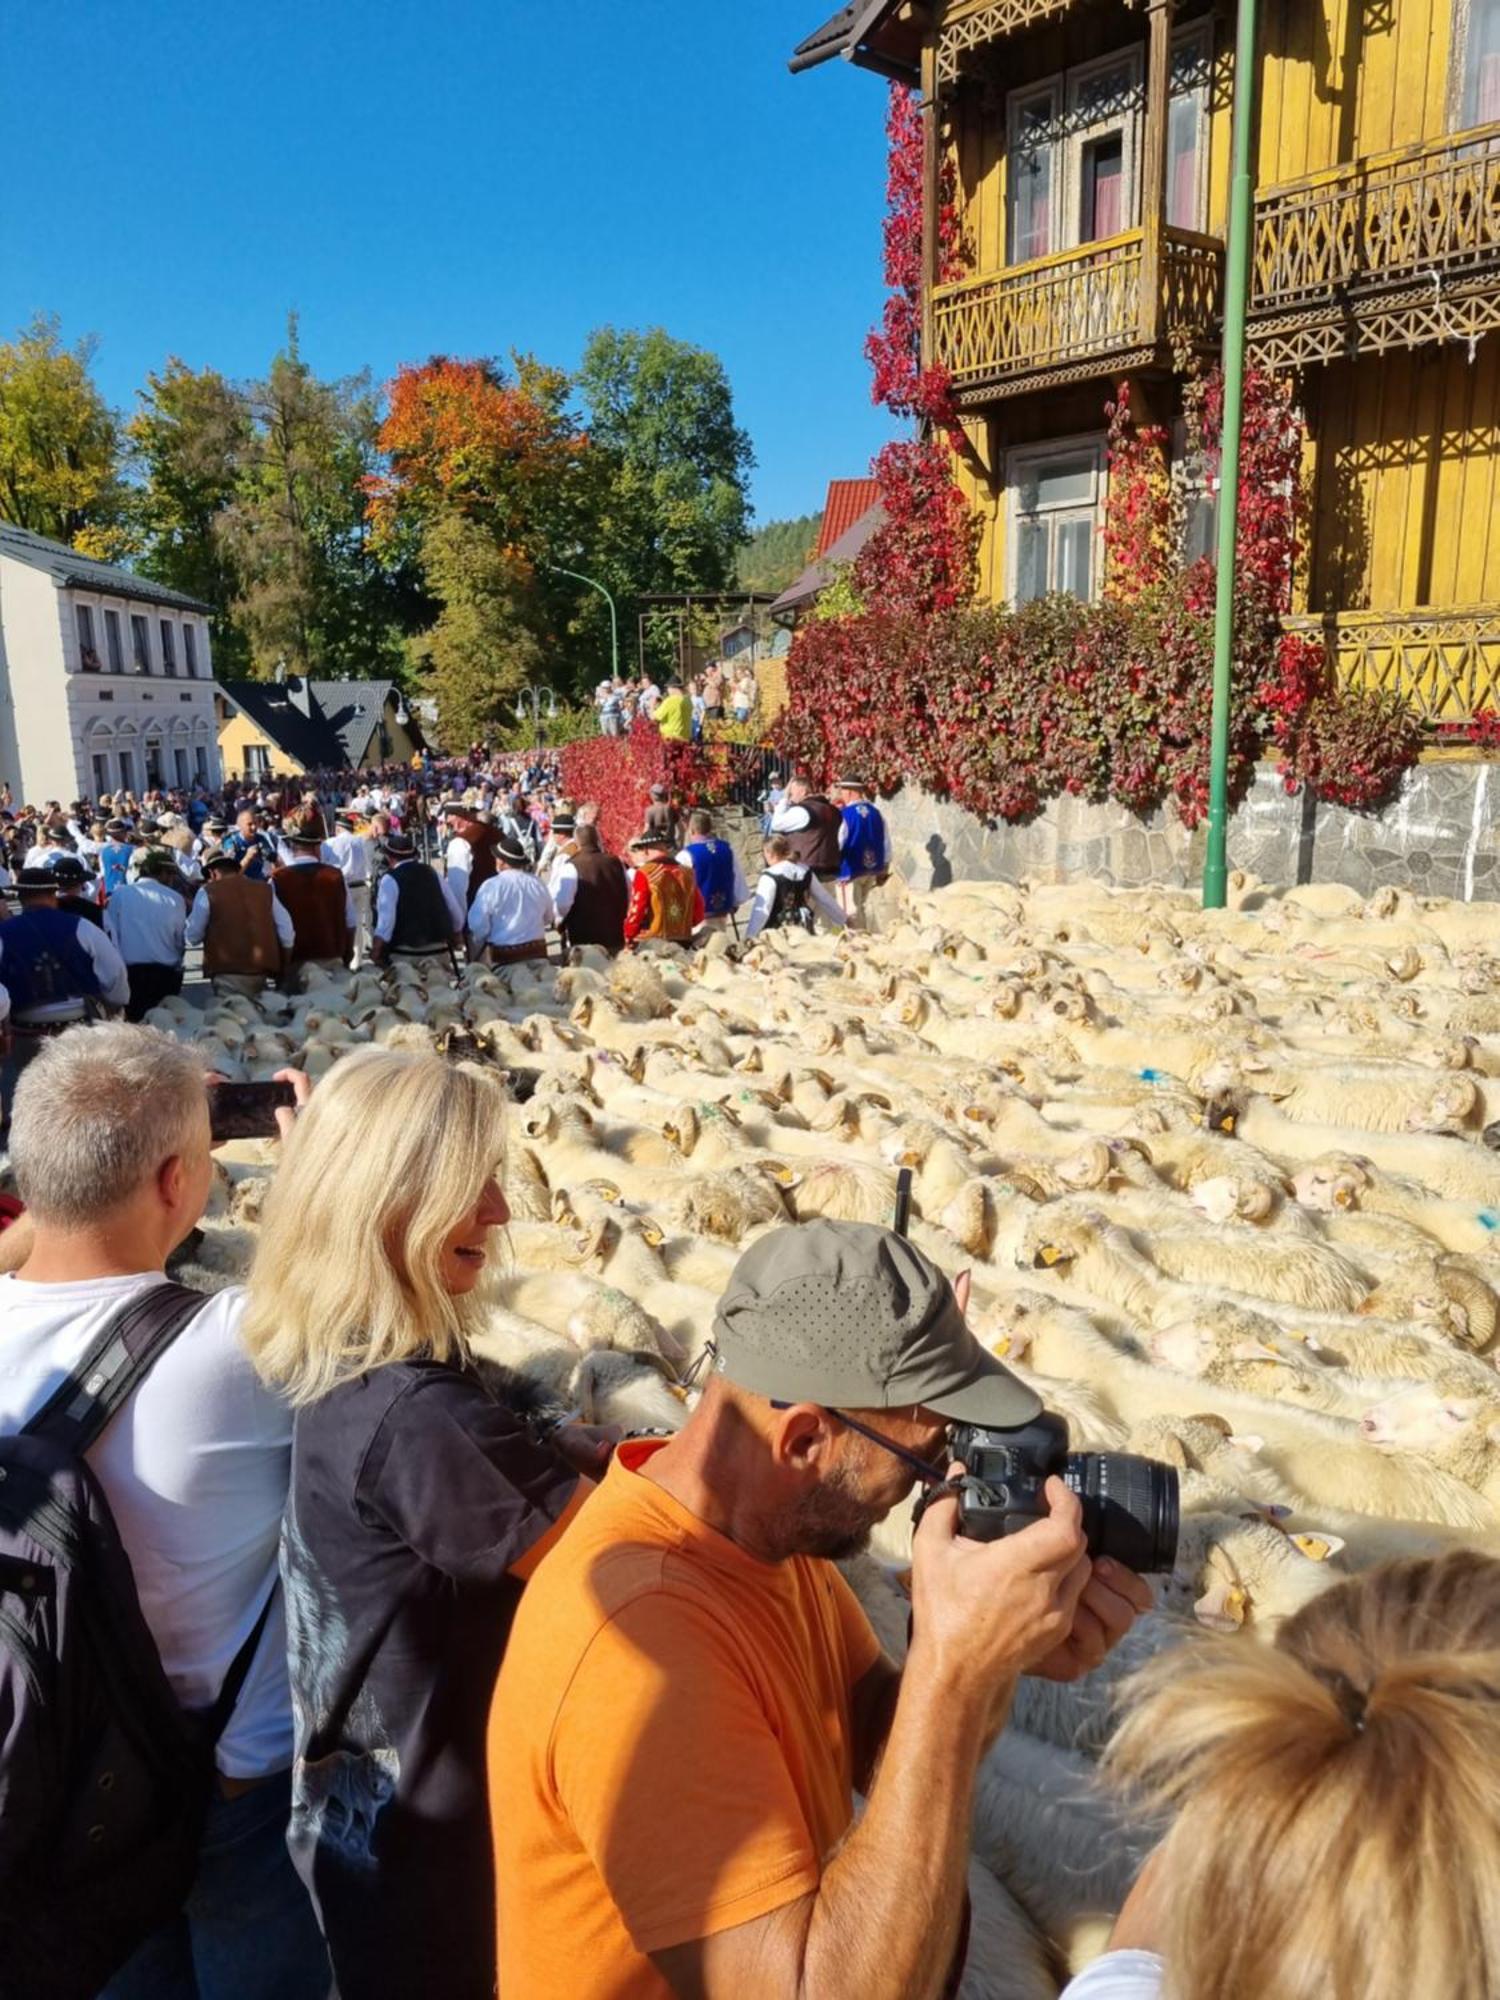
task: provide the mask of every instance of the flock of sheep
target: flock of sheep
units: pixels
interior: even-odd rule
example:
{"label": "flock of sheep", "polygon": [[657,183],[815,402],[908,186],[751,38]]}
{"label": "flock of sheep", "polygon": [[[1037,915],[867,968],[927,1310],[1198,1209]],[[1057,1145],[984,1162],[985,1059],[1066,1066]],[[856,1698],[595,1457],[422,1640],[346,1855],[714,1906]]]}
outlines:
{"label": "flock of sheep", "polygon": [[[230,1077],[260,1078],[293,1059],[318,1076],[349,1046],[370,1039],[472,1052],[512,1073],[506,1189],[515,1220],[485,1348],[597,1420],[675,1426],[727,1272],[755,1233],[799,1217],[889,1220],[900,1166],[914,1169],[913,1237],[950,1273],[970,1268],[975,1331],[1069,1420],[1075,1448],[1139,1450],[1179,1467],[1184,1508],[1180,1558],[1151,1615],[1103,1671],[1074,1689],[1025,1683],[1013,1723],[985,1762],[975,1827],[975,1943],[964,1992],[994,2000],[1051,2000],[1069,1969],[1098,1949],[1148,1838],[1102,1791],[1094,1773],[1119,1675],[1196,1624],[1255,1636],[1350,1567],[1500,1531],[1500,919],[1495,908],[1318,887],[1272,892],[1240,877],[1228,912],[1206,913],[1182,892],[961,884],[925,897],[879,891],[874,933],[772,934],[738,954],[722,936],[702,952],[467,969],[459,984],[405,967],[315,984],[298,1000],[167,1008],[154,1016]],[[274,1147],[231,1146],[195,1261],[201,1283],[220,1284],[244,1269]],[[908,1525],[896,1519],[848,1572],[889,1648],[905,1648]]]}

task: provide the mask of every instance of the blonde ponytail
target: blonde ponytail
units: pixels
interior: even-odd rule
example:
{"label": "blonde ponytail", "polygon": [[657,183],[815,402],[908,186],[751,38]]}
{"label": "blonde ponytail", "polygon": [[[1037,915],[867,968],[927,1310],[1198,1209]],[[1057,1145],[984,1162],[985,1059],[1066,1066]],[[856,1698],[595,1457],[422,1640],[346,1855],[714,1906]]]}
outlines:
{"label": "blonde ponytail", "polygon": [[1172,2000],[1414,2000],[1494,2000],[1500,1993],[1500,1562],[1466,1550],[1438,1558],[1392,1563],[1336,1585],[1286,1621],[1269,1647],[1212,1639],[1161,1655],[1127,1689],[1129,1712],[1108,1753],[1108,1765],[1147,1808],[1173,1817],[1162,1855],[1164,1951]]}

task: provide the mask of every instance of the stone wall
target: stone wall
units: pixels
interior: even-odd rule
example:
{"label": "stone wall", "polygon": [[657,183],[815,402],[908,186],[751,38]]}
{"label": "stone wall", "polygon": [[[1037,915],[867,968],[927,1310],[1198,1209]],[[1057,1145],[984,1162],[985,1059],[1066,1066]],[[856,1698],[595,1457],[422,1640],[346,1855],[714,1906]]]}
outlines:
{"label": "stone wall", "polygon": [[[1249,871],[1268,884],[1340,882],[1365,895],[1386,883],[1463,900],[1500,899],[1500,764],[1434,760],[1408,772],[1399,799],[1382,814],[1367,815],[1317,803],[1308,795],[1288,796],[1271,767],[1261,767],[1249,796],[1231,818],[1228,840],[1229,866]],[[1139,817],[1114,804],[1095,806],[1069,797],[1054,801],[1026,824],[986,823],[962,809],[910,786],[882,805],[891,832],[894,866],[920,891],[962,878],[1058,881],[1084,876],[1124,887],[1154,882],[1189,888],[1201,882],[1204,848],[1203,828],[1189,834],[1167,810]]]}

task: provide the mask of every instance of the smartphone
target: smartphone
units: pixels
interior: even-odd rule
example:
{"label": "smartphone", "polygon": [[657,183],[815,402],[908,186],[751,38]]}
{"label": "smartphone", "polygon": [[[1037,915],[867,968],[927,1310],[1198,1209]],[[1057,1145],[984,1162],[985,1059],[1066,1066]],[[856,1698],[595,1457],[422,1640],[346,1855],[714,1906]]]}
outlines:
{"label": "smartphone", "polygon": [[236,1083],[225,1081],[211,1085],[209,1095],[212,1144],[216,1145],[233,1140],[276,1137],[279,1131],[274,1111],[279,1107],[294,1108],[296,1100],[293,1085],[283,1082]]}
{"label": "smartphone", "polygon": [[912,1195],[913,1175],[911,1168],[901,1168],[898,1173],[893,1228],[895,1233],[904,1238],[908,1235]]}

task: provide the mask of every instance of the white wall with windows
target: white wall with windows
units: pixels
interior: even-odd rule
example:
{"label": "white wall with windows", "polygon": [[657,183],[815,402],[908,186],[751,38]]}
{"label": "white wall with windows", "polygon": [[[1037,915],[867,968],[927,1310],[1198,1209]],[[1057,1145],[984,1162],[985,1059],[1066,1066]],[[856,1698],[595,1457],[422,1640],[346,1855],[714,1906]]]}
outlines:
{"label": "white wall with windows", "polygon": [[210,639],[203,614],[184,605],[133,600],[126,593],[61,585],[44,569],[0,549],[0,778],[9,782],[16,797],[38,804],[129,789],[138,795],[153,780],[165,788],[220,781]]}

